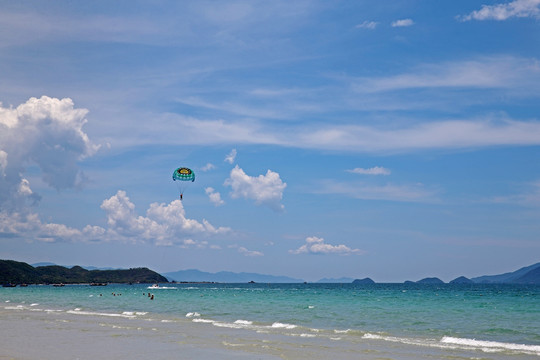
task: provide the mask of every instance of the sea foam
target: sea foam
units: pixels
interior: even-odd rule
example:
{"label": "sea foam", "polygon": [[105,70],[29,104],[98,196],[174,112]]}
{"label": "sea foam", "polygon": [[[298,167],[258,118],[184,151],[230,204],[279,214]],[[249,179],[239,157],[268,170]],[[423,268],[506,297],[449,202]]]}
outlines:
{"label": "sea foam", "polygon": [[530,354],[540,355],[540,345],[533,345],[519,344],[490,341],[472,339],[462,338],[457,338],[448,336],[444,336],[441,340],[441,343],[448,344],[460,345],[469,347],[478,348],[485,352],[502,351],[508,350],[522,352]]}

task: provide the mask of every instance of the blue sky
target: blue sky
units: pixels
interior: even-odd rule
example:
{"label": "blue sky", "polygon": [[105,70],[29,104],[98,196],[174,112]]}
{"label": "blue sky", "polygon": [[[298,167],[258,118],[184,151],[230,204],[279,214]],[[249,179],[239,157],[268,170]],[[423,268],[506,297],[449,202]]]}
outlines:
{"label": "blue sky", "polygon": [[[168,1],[0,2],[0,258],[22,261],[121,267],[146,266],[161,272],[195,268],[205,271],[244,271],[289,276],[312,281],[325,277],[370,277],[379,282],[414,280],[433,275],[447,281],[462,275],[469,277],[506,272],[540,261],[540,0],[453,1]],[[181,165],[195,170],[198,179],[187,188],[182,203],[170,174]]]}

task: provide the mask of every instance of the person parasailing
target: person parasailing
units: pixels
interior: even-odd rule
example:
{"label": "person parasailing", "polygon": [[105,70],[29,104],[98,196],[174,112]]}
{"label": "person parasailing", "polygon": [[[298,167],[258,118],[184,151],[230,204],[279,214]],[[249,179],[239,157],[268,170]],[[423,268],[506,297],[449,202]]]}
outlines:
{"label": "person parasailing", "polygon": [[172,178],[176,183],[180,192],[180,200],[183,201],[183,193],[186,187],[191,183],[195,181],[195,175],[194,171],[185,167],[181,167],[176,169],[173,173]]}

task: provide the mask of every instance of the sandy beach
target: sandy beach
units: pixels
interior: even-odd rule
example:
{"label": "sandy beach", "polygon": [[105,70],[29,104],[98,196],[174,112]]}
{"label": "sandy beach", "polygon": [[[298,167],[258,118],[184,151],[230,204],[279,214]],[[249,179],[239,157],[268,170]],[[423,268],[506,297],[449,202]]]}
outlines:
{"label": "sandy beach", "polygon": [[[236,359],[240,358],[261,359],[271,359],[282,358],[278,355],[256,354],[250,349],[234,349],[235,344],[228,343],[225,331],[221,335],[219,329],[212,329],[216,336],[208,336],[204,325],[191,324],[187,326],[177,323],[172,326],[166,323],[136,319],[114,318],[97,319],[93,316],[80,316],[63,313],[19,311],[2,311],[0,317],[2,326],[0,328],[0,359],[38,359],[49,360],[56,359],[151,359],[155,360],[166,359]],[[258,346],[253,344],[254,349]]]}
{"label": "sandy beach", "polygon": [[[355,349],[338,348],[338,344],[327,343],[323,345],[320,340],[287,338],[278,334],[260,334],[239,329],[221,328],[203,323],[199,324],[188,321],[169,322],[161,320],[148,320],[117,317],[75,315],[64,312],[19,310],[2,310],[0,312],[0,359],[28,360],[33,359],[51,360],[76,359],[148,359],[159,360],[164,359],[305,359],[322,358],[345,359],[360,353]],[[379,353],[373,349],[366,352]]]}

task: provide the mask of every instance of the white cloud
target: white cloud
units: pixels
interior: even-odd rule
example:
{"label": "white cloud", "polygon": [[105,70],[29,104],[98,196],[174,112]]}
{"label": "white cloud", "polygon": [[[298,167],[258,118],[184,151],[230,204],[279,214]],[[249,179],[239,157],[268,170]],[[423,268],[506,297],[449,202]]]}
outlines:
{"label": "white cloud", "polygon": [[27,239],[45,242],[70,241],[93,241],[95,236],[103,233],[104,229],[97,227],[85,227],[83,231],[69,227],[63,224],[49,223],[43,223],[37,214],[25,211],[21,212],[9,212],[5,210],[0,212],[0,232],[3,236],[26,237]]}
{"label": "white cloud", "polygon": [[225,185],[231,186],[232,190],[231,195],[232,198],[242,198],[255,200],[256,205],[264,205],[276,211],[283,211],[284,207],[281,203],[283,192],[287,185],[281,179],[279,174],[270,170],[264,175],[260,175],[256,177],[249,176],[237,165],[231,170],[230,177],[225,181]]}
{"label": "white cloud", "polygon": [[380,200],[406,202],[416,202],[431,203],[439,201],[437,195],[440,193],[438,189],[429,188],[422,184],[402,185],[391,184],[379,185],[374,185],[356,182],[352,182],[322,181],[316,188],[316,193],[323,194],[338,194],[357,199],[366,200]]}
{"label": "white cloud", "polygon": [[355,26],[357,28],[369,29],[371,30],[375,29],[378,23],[373,21],[367,21],[367,20]]}
{"label": "white cloud", "polygon": [[[232,123],[216,126],[214,121],[195,120],[183,122],[184,133],[189,133],[187,144],[229,144],[233,143],[262,144],[296,148],[374,153],[379,152],[408,152],[421,150],[474,148],[496,146],[531,146],[540,145],[540,121],[532,120],[523,121],[490,116],[485,118],[453,119],[443,120],[429,119],[424,123],[407,119],[400,119],[399,126],[389,127],[358,124],[336,124],[326,123],[292,126],[286,131],[277,127],[255,128]],[[231,131],[236,128],[240,131]]]}
{"label": "white cloud", "polygon": [[384,91],[390,91],[419,88],[486,88],[517,89],[530,86],[535,87],[540,79],[540,66],[538,60],[503,56],[493,56],[488,58],[480,58],[464,61],[445,62],[436,64],[424,64],[417,67],[410,72],[393,76],[374,78],[364,78],[358,79],[353,87],[355,91],[366,93],[372,93]]}
{"label": "white cloud", "polygon": [[83,177],[76,163],[86,157],[91,156],[98,150],[99,146],[92,144],[87,135],[82,129],[86,121],[87,109],[75,109],[73,102],[70,98],[59,99],[43,96],[39,98],[31,98],[25,103],[15,108],[5,108],[0,105],[0,210],[7,209],[19,211],[27,205],[28,201],[35,202],[40,195],[34,194],[27,179],[23,178],[27,168],[34,165],[39,167],[41,176],[45,183],[58,190],[80,186],[80,181]]}
{"label": "white cloud", "polygon": [[375,166],[376,167],[368,168],[369,169],[361,168],[357,168],[350,170],[345,170],[348,172],[357,174],[368,175],[390,175],[391,171],[390,170],[383,167]]}
{"label": "white cloud", "polygon": [[263,256],[265,255],[261,252],[257,251],[253,251],[249,250],[244,247],[238,247],[238,252],[244,255],[245,256],[255,257],[256,256]]}
{"label": "white cloud", "polygon": [[215,165],[211,164],[212,163],[208,163],[200,169],[202,170],[201,171],[205,172],[215,169]]}
{"label": "white cloud", "polygon": [[514,17],[532,17],[536,18],[540,17],[540,0],[515,0],[508,3],[491,5],[482,5],[481,9],[474,11],[467,15],[459,17],[457,18],[463,21],[478,20],[495,20],[502,21]]}
{"label": "white cloud", "polygon": [[390,152],[413,151],[423,149],[452,149],[512,145],[518,146],[533,145],[540,145],[540,121],[517,121],[509,120],[501,121],[479,120],[448,120],[419,124],[404,128],[386,129],[356,125],[322,128],[307,134],[301,134],[298,143],[306,147],[312,147],[372,152]]}
{"label": "white cloud", "polygon": [[224,160],[225,161],[231,164],[233,164],[237,155],[237,151],[236,149],[232,149],[230,153],[227,155],[226,156]]}
{"label": "white cloud", "polygon": [[167,245],[171,243],[175,243],[184,236],[194,234],[211,235],[229,232],[230,228],[224,227],[216,228],[207,221],[203,219],[202,223],[195,220],[186,218],[184,209],[181,201],[177,200],[173,201],[169,204],[164,204],[152,203],[146,213],[146,217],[138,216],[135,212],[135,206],[127,196],[126,192],[119,190],[115,195],[110,198],[103,201],[101,208],[107,213],[108,225],[108,235],[113,239],[136,242],[152,242],[158,245]]}
{"label": "white cloud", "polygon": [[523,206],[531,207],[535,207],[540,206],[540,180],[535,182],[522,185],[523,189],[522,189],[521,193],[511,195],[503,196],[498,196],[492,199],[491,198],[491,202],[497,203],[510,204],[515,204]]}
{"label": "white cloud", "polygon": [[414,25],[414,21],[411,19],[402,19],[392,22],[391,26],[394,27],[406,27]]}
{"label": "white cloud", "polygon": [[221,198],[221,197],[220,193],[215,191],[215,189],[211,187],[207,187],[205,190],[206,194],[208,195],[211,202],[216,206],[220,206],[224,204],[225,203]]}
{"label": "white cloud", "polygon": [[308,237],[304,240],[307,242],[296,250],[290,250],[289,252],[293,254],[300,254],[304,253],[317,254],[338,254],[342,255],[359,254],[357,255],[363,254],[363,251],[359,249],[352,249],[343,244],[339,245],[333,245],[325,243],[324,238],[314,237]]}

